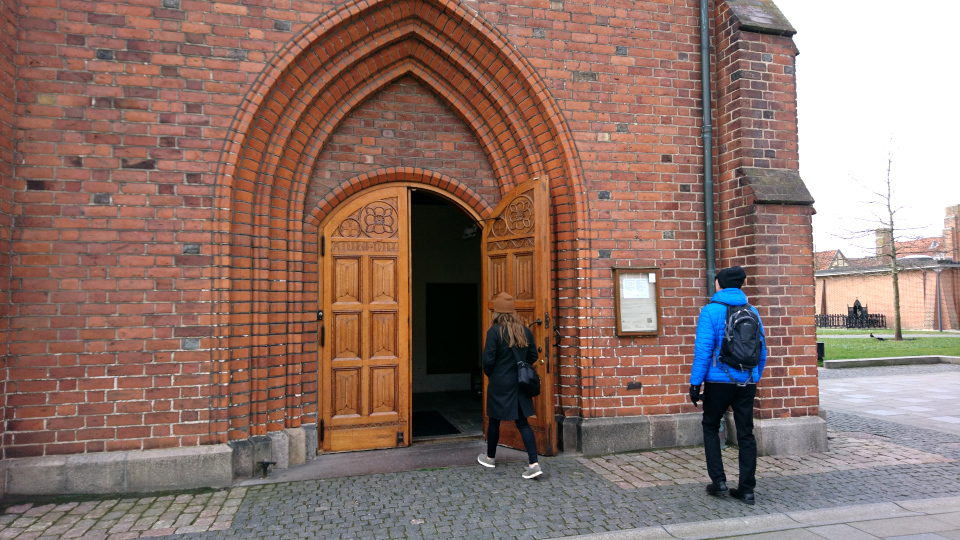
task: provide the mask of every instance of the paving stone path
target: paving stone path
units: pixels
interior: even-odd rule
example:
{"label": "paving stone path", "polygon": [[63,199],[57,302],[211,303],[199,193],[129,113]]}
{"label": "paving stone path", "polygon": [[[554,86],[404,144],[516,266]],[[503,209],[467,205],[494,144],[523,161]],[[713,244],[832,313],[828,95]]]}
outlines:
{"label": "paving stone path", "polygon": [[[829,411],[826,418],[831,429],[830,452],[798,458],[760,458],[758,468],[757,506],[750,507],[728,498],[707,497],[702,488],[706,480],[700,447],[589,458],[566,456],[541,459],[546,474],[538,480],[521,480],[522,463],[505,463],[492,470],[473,466],[260,485],[202,494],[10,507],[0,518],[0,538],[52,538],[123,539],[163,535],[167,538],[279,538],[380,539],[463,538],[546,539],[641,528],[704,522],[724,523],[737,520],[775,520],[783,514],[862,505],[960,496],[960,435],[945,431],[928,429],[859,414]],[[899,373],[888,368],[866,368],[874,371],[846,370],[839,378],[827,373],[822,379],[850,378],[852,371],[860,371],[860,377]],[[734,448],[725,453],[729,477],[735,475]]]}
{"label": "paving stone path", "polygon": [[[756,475],[758,479],[856,469],[862,469],[909,464],[948,463],[958,461],[943,456],[893,444],[883,438],[859,432],[829,433],[829,452],[809,454],[802,456],[768,456],[758,458]],[[595,458],[579,458],[579,462],[611,482],[624,489],[687,484],[704,482],[704,457],[702,447],[624,454]],[[734,485],[737,478],[737,451],[734,447],[723,450],[723,459],[729,482]]]}
{"label": "paving stone path", "polygon": [[0,517],[0,538],[34,539],[41,538],[128,539],[229,529],[245,495],[246,487],[210,493],[173,495],[132,499],[117,499],[40,505],[26,504],[9,507]]}

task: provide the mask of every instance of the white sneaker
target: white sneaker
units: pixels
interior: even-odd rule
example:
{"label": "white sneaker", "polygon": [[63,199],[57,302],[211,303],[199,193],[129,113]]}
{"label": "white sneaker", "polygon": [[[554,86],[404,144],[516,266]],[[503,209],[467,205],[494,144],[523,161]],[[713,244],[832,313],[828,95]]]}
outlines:
{"label": "white sneaker", "polygon": [[478,462],[485,467],[490,468],[495,468],[495,459],[487,457],[485,453],[481,453],[478,457]]}
{"label": "white sneaker", "polygon": [[522,477],[526,479],[530,479],[535,478],[543,474],[543,473],[538,462],[537,464],[531,467],[530,466],[526,467],[523,474],[522,473]]}

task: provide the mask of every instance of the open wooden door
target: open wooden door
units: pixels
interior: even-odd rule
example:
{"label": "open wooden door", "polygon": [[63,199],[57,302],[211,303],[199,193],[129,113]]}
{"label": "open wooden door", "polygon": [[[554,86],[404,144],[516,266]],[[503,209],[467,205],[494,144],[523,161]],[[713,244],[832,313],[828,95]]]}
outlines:
{"label": "open wooden door", "polygon": [[[550,290],[550,244],[549,193],[546,179],[536,179],[520,185],[504,196],[492,215],[485,223],[482,241],[482,296],[484,300],[483,331],[484,337],[492,322],[493,299],[502,291],[514,296],[518,315],[530,327],[539,351],[539,356],[535,366],[541,378],[542,394],[534,399],[536,416],[528,418],[537,440],[538,454],[545,455],[556,455],[556,428],[554,416],[554,374],[557,368],[551,365],[550,343],[553,324]],[[501,426],[500,444],[523,449],[522,440],[513,422],[503,422]],[[486,403],[486,378],[484,377],[483,402]],[[488,423],[484,405],[484,433]]]}
{"label": "open wooden door", "polygon": [[320,248],[321,281],[320,362],[321,409],[320,446],[324,451],[342,451],[407,446],[410,442],[410,362],[409,215],[409,192],[406,187],[388,186],[373,190],[347,202],[326,221],[321,231]]}

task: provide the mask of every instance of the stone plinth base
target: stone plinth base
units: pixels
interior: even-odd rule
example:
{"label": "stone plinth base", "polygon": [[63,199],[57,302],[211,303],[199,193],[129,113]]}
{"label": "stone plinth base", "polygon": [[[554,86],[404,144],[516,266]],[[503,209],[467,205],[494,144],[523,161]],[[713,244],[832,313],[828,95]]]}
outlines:
{"label": "stone plinth base", "polygon": [[139,451],[94,453],[62,456],[47,456],[7,459],[4,482],[7,494],[18,495],[141,493],[209,487],[229,487],[232,483],[232,449],[224,444],[219,445]]}
{"label": "stone plinth base", "polygon": [[[573,443],[577,443],[575,449],[587,456],[595,456],[614,453],[702,444],[701,414],[695,413],[686,414],[587,419],[565,419],[563,437],[565,451],[574,450]],[[576,439],[567,433],[569,427],[576,427]]]}
{"label": "stone plinth base", "polygon": [[[703,445],[703,439],[701,423],[702,413],[587,419],[567,417],[559,421],[564,452],[577,451],[586,456],[590,456],[673,447]],[[758,447],[758,455],[799,455],[827,451],[827,429],[825,420],[818,416],[810,417],[758,420],[754,420],[754,432]],[[727,441],[731,444],[736,444],[736,432],[731,412],[727,412],[725,420]]]}
{"label": "stone plinth base", "polygon": [[307,424],[297,428],[288,428],[282,431],[272,432],[265,436],[252,437],[227,443],[233,449],[232,464],[234,478],[249,478],[262,475],[262,468],[259,463],[265,461],[275,462],[267,470],[284,469],[314,459],[317,454],[317,430],[315,424]]}

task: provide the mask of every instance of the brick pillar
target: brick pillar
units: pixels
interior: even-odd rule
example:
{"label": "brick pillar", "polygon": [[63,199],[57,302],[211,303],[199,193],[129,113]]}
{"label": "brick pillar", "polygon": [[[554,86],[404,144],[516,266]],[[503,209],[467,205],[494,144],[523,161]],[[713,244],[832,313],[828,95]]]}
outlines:
{"label": "brick pillar", "polygon": [[799,176],[796,100],[794,28],[769,0],[726,0],[718,4],[716,14],[716,61],[719,222],[718,268],[741,264],[749,276],[743,290],[758,309],[765,325],[768,350],[768,360],[755,405],[756,431],[760,455],[814,452],[826,450],[826,425],[818,416],[819,408],[814,317],[815,299],[812,230],[813,200]]}
{"label": "brick pillar", "polygon": [[942,249],[946,257],[955,262],[960,262],[960,236],[957,235],[960,233],[960,204],[946,208],[943,232],[943,244]]}
{"label": "brick pillar", "polygon": [[[11,208],[14,176],[13,159],[14,152],[15,96],[15,68],[17,0],[0,0],[0,356],[7,359],[8,351],[7,345],[8,341],[11,263],[10,262],[12,227]],[[6,390],[7,372],[5,363],[0,373],[0,408],[6,419]],[[0,426],[0,442],[4,433],[4,422]],[[0,496],[4,487],[0,484]]]}
{"label": "brick pillar", "polygon": [[889,229],[881,229],[875,229],[875,254],[877,258],[890,255],[892,251],[892,231]]}

